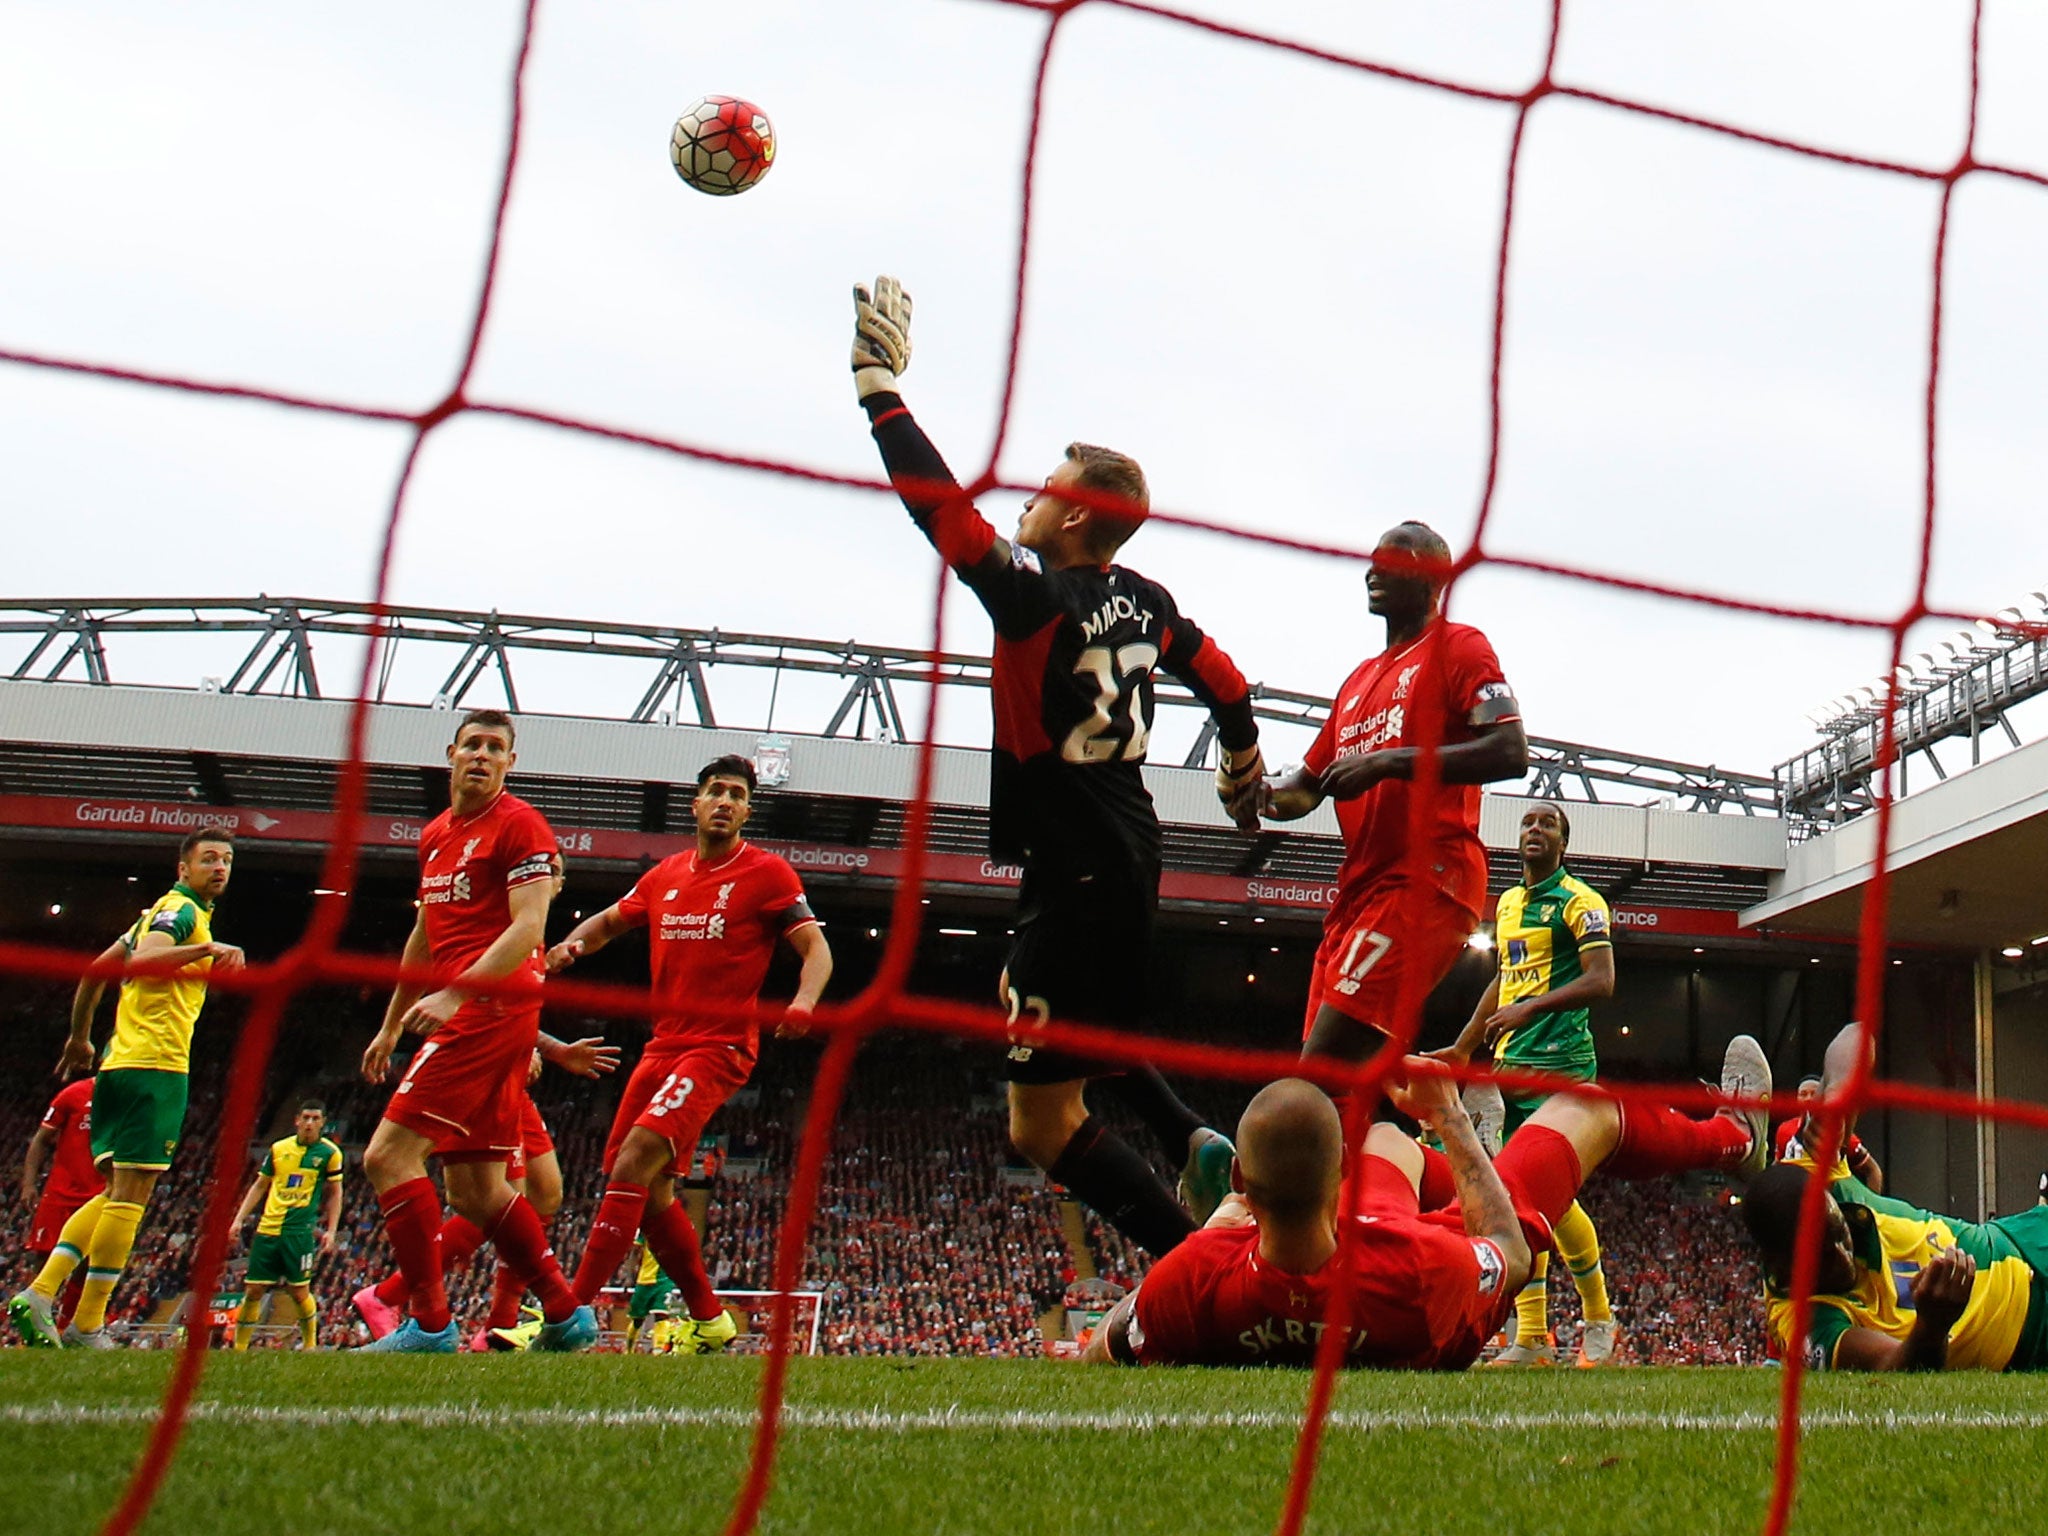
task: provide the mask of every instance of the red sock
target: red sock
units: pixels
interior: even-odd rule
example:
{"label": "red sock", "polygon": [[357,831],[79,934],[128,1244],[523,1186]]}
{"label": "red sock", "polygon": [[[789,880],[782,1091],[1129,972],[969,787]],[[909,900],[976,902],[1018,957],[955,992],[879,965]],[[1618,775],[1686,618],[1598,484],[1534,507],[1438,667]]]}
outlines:
{"label": "red sock", "polygon": [[[456,1213],[448,1212],[441,1225],[442,1270],[444,1277],[450,1269],[467,1262],[482,1244],[484,1235],[474,1223]],[[375,1289],[378,1298],[393,1307],[403,1309],[409,1301],[410,1289],[401,1268],[379,1282]]]}
{"label": "red sock", "polygon": [[680,1200],[672,1200],[666,1207],[643,1217],[641,1232],[660,1265],[681,1292],[693,1318],[701,1320],[715,1318],[721,1309],[703,1262],[699,1240]]}
{"label": "red sock", "polygon": [[564,1321],[580,1305],[563,1276],[536,1211],[523,1195],[515,1194],[488,1231],[488,1238],[509,1266],[539,1298],[547,1323]]}
{"label": "red sock", "polygon": [[62,1291],[54,1317],[56,1326],[60,1331],[69,1325],[81,1294],[88,1267],[82,1263],[74,1268],[71,1278]]}
{"label": "red sock", "polygon": [[1583,1181],[1580,1160],[1569,1138],[1543,1125],[1523,1125],[1507,1143],[1494,1164],[1517,1210],[1538,1210],[1553,1226],[1571,1206]]}
{"label": "red sock", "polygon": [[501,1258],[496,1271],[489,1314],[485,1326],[489,1329],[510,1328],[519,1324],[521,1303],[526,1293],[525,1283],[521,1277],[514,1273],[511,1266]]}
{"label": "red sock", "polygon": [[599,1291],[609,1282],[628,1253],[639,1230],[648,1195],[646,1188],[635,1183],[608,1182],[599,1210],[593,1220],[572,1288],[579,1302],[586,1304],[594,1302]]}
{"label": "red sock", "polygon": [[451,1316],[444,1288],[440,1246],[441,1241],[440,1196],[431,1179],[422,1176],[379,1194],[379,1202],[388,1235],[409,1289],[411,1315],[421,1329],[436,1333],[448,1327]]}
{"label": "red sock", "polygon": [[1739,1162],[1751,1147],[1748,1125],[1724,1114],[1697,1121],[1665,1106],[1628,1102],[1620,1104],[1620,1138],[1614,1151],[1602,1165],[1604,1171],[1622,1179],[1645,1179],[1701,1169],[1726,1167]]}
{"label": "red sock", "polygon": [[1456,1181],[1448,1157],[1436,1148],[1422,1146],[1423,1164],[1418,1187],[1419,1209],[1423,1211],[1437,1210],[1455,1206],[1458,1201]]}

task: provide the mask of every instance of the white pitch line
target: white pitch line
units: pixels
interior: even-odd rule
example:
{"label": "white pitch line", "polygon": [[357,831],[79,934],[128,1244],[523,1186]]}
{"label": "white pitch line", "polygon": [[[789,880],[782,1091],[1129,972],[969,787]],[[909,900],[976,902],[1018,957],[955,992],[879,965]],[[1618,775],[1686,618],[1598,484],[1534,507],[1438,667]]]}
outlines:
{"label": "white pitch line", "polygon": [[[188,1417],[198,1423],[255,1424],[277,1423],[491,1429],[536,1428],[752,1428],[756,1412],[740,1408],[500,1409],[460,1405],[277,1407],[207,1401],[193,1406]],[[971,1431],[1104,1431],[1120,1433],[1298,1429],[1300,1415],[1270,1411],[1210,1412],[1063,1412],[948,1410],[899,1413],[790,1406],[782,1414],[784,1424],[798,1428],[893,1434]],[[1458,1429],[1492,1431],[1551,1429],[1757,1432],[1777,1429],[1776,1414],[1747,1411],[1715,1414],[1632,1411],[1473,1414],[1414,1409],[1385,1412],[1336,1411],[1328,1417],[1332,1429],[1361,1431]],[[1942,1428],[2038,1430],[2048,1428],[2048,1412],[1865,1412],[1829,1409],[1802,1414],[1803,1427],[1889,1430]],[[129,1424],[154,1422],[157,1406],[49,1403],[0,1405],[0,1423],[35,1425]]]}

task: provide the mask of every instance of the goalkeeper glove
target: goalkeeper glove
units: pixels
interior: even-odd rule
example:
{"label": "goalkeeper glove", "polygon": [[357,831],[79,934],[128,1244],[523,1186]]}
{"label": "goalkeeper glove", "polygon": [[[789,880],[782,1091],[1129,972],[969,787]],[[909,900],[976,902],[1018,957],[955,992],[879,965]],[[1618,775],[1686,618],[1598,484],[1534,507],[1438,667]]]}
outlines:
{"label": "goalkeeper glove", "polygon": [[909,331],[913,303],[894,277],[877,277],[873,294],[859,284],[853,289],[856,306],[856,328],[852,351],[852,365],[858,398],[864,400],[875,393],[898,390],[898,376],[907,369],[911,354]]}
{"label": "goalkeeper glove", "polygon": [[1257,831],[1266,801],[1264,778],[1265,766],[1260,748],[1256,744],[1242,753],[1223,752],[1217,769],[1216,785],[1219,798],[1238,827],[1245,831]]}

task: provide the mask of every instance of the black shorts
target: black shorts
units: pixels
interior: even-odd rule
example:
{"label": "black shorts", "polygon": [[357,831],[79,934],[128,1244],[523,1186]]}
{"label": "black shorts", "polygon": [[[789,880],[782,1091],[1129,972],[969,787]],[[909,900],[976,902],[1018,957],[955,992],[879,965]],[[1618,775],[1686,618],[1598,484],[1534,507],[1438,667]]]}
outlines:
{"label": "black shorts", "polygon": [[1110,868],[1089,874],[1048,875],[1027,866],[1020,890],[1015,940],[1007,965],[1013,1041],[1004,1061],[1004,1077],[1013,1083],[1048,1084],[1127,1071],[1128,1065],[1034,1045],[1033,1024],[1043,1019],[1120,1028],[1138,1028],[1144,1015],[1152,928],[1157,902],[1158,870]]}

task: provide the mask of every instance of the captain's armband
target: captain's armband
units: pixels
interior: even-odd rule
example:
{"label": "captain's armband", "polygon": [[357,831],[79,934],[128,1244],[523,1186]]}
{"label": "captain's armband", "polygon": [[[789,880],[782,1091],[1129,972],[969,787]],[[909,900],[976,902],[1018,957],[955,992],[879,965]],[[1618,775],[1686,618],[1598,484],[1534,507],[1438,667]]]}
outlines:
{"label": "captain's armband", "polygon": [[1522,712],[1509,684],[1505,680],[1484,684],[1479,688],[1476,701],[1468,716],[1468,724],[1480,728],[1522,718]]}

